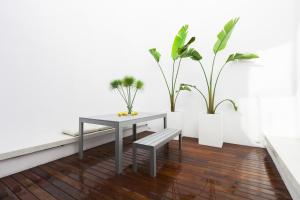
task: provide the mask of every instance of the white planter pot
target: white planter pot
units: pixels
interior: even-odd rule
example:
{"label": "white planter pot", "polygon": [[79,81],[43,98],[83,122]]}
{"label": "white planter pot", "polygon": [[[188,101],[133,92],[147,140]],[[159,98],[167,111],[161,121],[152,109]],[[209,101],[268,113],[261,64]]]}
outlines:
{"label": "white planter pot", "polygon": [[223,116],[220,114],[200,114],[199,121],[198,139],[198,143],[202,145],[205,145],[215,147],[222,148],[223,144]]}
{"label": "white planter pot", "polygon": [[[167,128],[171,128],[183,130],[183,112],[179,111],[175,111],[177,112],[168,112],[167,115]],[[176,139],[178,139],[178,137],[173,138]]]}

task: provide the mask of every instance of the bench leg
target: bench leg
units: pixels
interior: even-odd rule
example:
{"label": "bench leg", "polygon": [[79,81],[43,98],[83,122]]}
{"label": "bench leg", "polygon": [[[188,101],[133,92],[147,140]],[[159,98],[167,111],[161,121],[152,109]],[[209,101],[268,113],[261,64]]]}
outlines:
{"label": "bench leg", "polygon": [[136,159],[137,155],[137,149],[135,145],[133,145],[133,168],[134,172],[137,172],[137,157]]}
{"label": "bench leg", "polygon": [[152,177],[156,177],[156,149],[153,148],[150,152],[150,165],[151,175]]}
{"label": "bench leg", "polygon": [[179,142],[178,140],[179,144],[179,150],[181,150],[182,146],[182,134],[179,134]]}

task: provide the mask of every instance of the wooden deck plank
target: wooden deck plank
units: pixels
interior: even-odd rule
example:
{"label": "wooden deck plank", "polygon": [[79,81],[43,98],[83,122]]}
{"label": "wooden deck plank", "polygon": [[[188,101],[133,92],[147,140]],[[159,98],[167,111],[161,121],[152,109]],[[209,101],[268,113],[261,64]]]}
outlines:
{"label": "wooden deck plank", "polygon": [[[20,173],[0,179],[0,199],[43,199],[50,200],[61,199],[65,200],[82,199],[127,199],[135,200],[158,199],[195,199],[204,200],[208,199],[223,200],[292,200],[273,162],[265,149],[230,144],[226,144],[220,149],[198,145],[196,139],[183,138],[182,151],[178,151],[177,141],[172,141],[168,148],[162,149],[157,156],[158,173],[156,178],[149,177],[149,157],[147,151],[139,151],[137,160],[139,164],[138,173],[132,172],[132,149],[131,137],[126,137],[124,141],[124,172],[120,175],[115,175],[114,158],[114,142],[110,143],[85,151],[85,156],[83,160],[79,160],[77,155],[72,155]],[[142,137],[150,133],[144,132],[138,136]]]}
{"label": "wooden deck plank", "polygon": [[1,182],[0,183],[0,199],[3,200],[17,200],[18,198],[15,194],[11,193],[13,192]]}

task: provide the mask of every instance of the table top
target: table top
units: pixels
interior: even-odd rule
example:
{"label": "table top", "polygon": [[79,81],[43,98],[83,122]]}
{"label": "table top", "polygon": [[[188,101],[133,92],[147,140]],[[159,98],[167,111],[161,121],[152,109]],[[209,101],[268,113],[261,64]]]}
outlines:
{"label": "table top", "polygon": [[152,118],[161,118],[166,117],[167,114],[165,113],[139,113],[138,115],[130,116],[132,115],[122,116],[118,116],[117,113],[113,114],[99,115],[87,117],[80,117],[81,120],[87,119],[103,121],[112,122],[123,122],[135,120],[144,119],[146,120]]}

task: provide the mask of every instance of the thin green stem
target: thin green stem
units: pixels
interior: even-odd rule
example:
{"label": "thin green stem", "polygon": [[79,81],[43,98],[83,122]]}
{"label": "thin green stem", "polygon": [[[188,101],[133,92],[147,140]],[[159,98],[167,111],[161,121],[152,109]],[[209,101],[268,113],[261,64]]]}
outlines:
{"label": "thin green stem", "polygon": [[209,84],[206,72],[200,60],[199,63],[204,74],[206,82],[207,88],[208,91],[209,89]]}
{"label": "thin green stem", "polygon": [[233,106],[236,111],[237,109],[237,107],[234,101],[230,99],[225,99],[221,101],[216,105],[215,109],[214,107],[214,112],[216,112],[216,111],[218,107],[218,106],[227,101],[229,101]]}
{"label": "thin green stem", "polygon": [[185,84],[186,85],[190,87],[196,89],[194,90],[198,91],[205,101],[207,110],[209,109],[208,101],[207,100],[205,96],[197,87],[193,85]]}
{"label": "thin green stem", "polygon": [[161,65],[157,62],[159,68],[162,74],[166,85],[169,93],[169,96],[171,96],[171,93],[169,85],[166,78],[163,70],[162,69]]}
{"label": "thin green stem", "polygon": [[117,89],[119,93],[122,97],[125,101],[126,99],[126,98],[122,93],[119,87]]}
{"label": "thin green stem", "polygon": [[120,87],[123,94],[126,99],[126,96],[123,86],[121,85]]}
{"label": "thin green stem", "polygon": [[129,105],[131,105],[131,91],[130,90],[131,86],[129,86],[128,89],[128,97]]}
{"label": "thin green stem", "polygon": [[226,61],[222,66],[218,74],[214,85],[213,94],[213,99],[214,101],[216,89],[217,85],[220,75],[227,63]]}
{"label": "thin green stem", "polygon": [[176,104],[178,96],[181,90],[178,90],[176,95],[174,104]]}
{"label": "thin green stem", "polygon": [[125,102],[127,106],[128,104],[128,103],[126,99],[122,94],[119,88],[117,88],[117,90]]}
{"label": "thin green stem", "polygon": [[172,91],[171,92],[173,96],[174,94],[174,76],[175,66],[175,62],[176,60],[173,61],[172,72]]}
{"label": "thin green stem", "polygon": [[208,105],[209,103],[208,113],[213,113],[214,105],[214,99],[212,95],[213,94],[212,87],[213,78],[214,68],[216,56],[218,54],[215,54],[213,59],[211,71],[209,83],[208,98]]}
{"label": "thin green stem", "polygon": [[128,101],[129,101],[129,91],[127,86],[126,88],[126,92]]}
{"label": "thin green stem", "polygon": [[212,87],[212,83],[214,68],[216,56],[218,54],[215,54],[213,59],[211,71],[210,78],[210,89]]}
{"label": "thin green stem", "polygon": [[138,89],[136,88],[132,101],[131,105],[132,107],[137,93]]}
{"label": "thin green stem", "polygon": [[181,62],[182,58],[180,58],[177,68],[177,70],[174,83],[174,89],[176,86],[176,84],[178,76],[179,71],[181,64]]}

